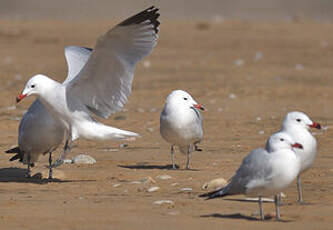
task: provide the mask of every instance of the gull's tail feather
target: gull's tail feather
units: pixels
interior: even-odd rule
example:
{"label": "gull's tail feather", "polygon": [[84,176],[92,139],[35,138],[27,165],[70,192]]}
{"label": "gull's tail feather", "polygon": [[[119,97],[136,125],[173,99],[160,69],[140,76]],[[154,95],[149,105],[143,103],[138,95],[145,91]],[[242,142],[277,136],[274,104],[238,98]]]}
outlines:
{"label": "gull's tail feather", "polygon": [[5,153],[10,154],[17,153],[14,156],[9,159],[9,161],[11,161],[18,160],[22,162],[23,160],[23,154],[21,152],[19,147],[17,147],[19,146],[15,147],[11,149],[5,151]]}
{"label": "gull's tail feather", "polygon": [[220,189],[210,192],[199,195],[199,197],[207,197],[207,200],[216,198],[223,197],[229,195],[227,191],[226,192],[227,188],[226,190],[227,187],[223,187],[225,188]]}
{"label": "gull's tail feather", "polygon": [[90,122],[86,125],[84,125],[85,127],[82,131],[81,129],[80,136],[81,136],[88,139],[109,140],[135,140],[135,138],[140,137],[140,135],[136,133],[129,131],[123,130],[113,127],[104,125],[104,124],[97,122]]}

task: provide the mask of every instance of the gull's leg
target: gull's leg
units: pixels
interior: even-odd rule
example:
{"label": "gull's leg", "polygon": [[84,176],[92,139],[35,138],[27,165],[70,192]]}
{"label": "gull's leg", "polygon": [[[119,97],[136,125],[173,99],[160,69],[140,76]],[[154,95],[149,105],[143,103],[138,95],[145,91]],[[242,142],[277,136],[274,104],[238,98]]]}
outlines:
{"label": "gull's leg", "polygon": [[263,222],[264,218],[264,217],[262,205],[262,196],[259,196],[258,200],[259,206],[259,211],[260,217]]}
{"label": "gull's leg", "polygon": [[53,179],[53,175],[52,160],[52,152],[49,152],[49,175],[48,179]]}
{"label": "gull's leg", "polygon": [[171,153],[172,167],[174,169],[176,169],[174,155],[174,145],[171,145]]}
{"label": "gull's leg", "polygon": [[63,152],[60,156],[59,159],[51,166],[55,168],[63,164],[64,161],[63,161],[69,152],[70,152],[72,144],[72,139],[71,135],[69,135],[66,140]]}
{"label": "gull's leg", "polygon": [[191,146],[188,146],[188,148],[186,156],[186,164],[185,169],[188,170],[189,168],[190,158],[191,150]]}
{"label": "gull's leg", "polygon": [[279,196],[278,194],[274,196],[274,200],[276,213],[276,220],[278,221],[282,220],[280,218],[280,207],[279,198],[280,194]]}
{"label": "gull's leg", "polygon": [[31,158],[29,152],[27,155],[27,166],[28,164],[27,169],[28,170],[26,176],[27,178],[31,178]]}
{"label": "gull's leg", "polygon": [[297,177],[297,181],[298,197],[298,203],[300,204],[304,203],[303,202],[302,187],[300,175],[300,173]]}

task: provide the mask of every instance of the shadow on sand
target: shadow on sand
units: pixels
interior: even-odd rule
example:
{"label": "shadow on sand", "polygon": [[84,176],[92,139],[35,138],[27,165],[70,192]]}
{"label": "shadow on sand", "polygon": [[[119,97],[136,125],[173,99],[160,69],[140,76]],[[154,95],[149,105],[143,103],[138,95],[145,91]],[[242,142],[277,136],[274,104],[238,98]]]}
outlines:
{"label": "shadow on sand", "polygon": [[151,165],[144,163],[140,164],[132,165],[118,165],[118,167],[130,169],[141,169],[145,170],[152,169],[169,170],[176,170],[193,171],[199,171],[201,170],[193,169],[184,170],[186,169],[180,169],[179,165],[176,165],[176,169],[173,169],[172,165],[171,164],[167,165]]}
{"label": "shadow on sand", "polygon": [[55,179],[45,179],[37,178],[31,177],[33,178],[27,178],[26,176],[27,170],[25,169],[14,167],[10,167],[12,168],[0,168],[0,183],[3,182],[8,182],[25,183],[42,184],[46,184],[52,182],[59,183],[78,182],[87,182],[96,181],[94,180],[62,180],[54,178]]}

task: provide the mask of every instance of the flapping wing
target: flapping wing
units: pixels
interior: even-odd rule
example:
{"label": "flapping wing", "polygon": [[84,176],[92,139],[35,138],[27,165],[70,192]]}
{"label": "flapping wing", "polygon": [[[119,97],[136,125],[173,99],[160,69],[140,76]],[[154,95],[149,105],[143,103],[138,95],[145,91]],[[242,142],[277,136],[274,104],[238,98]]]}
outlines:
{"label": "flapping wing", "polygon": [[75,78],[79,73],[87,62],[89,58],[92,51],[92,49],[90,48],[75,46],[69,46],[65,48],[65,57],[67,62],[68,68],[68,74],[66,80],[62,84],[66,84]]}
{"label": "flapping wing", "polygon": [[77,77],[67,83],[67,98],[70,109],[74,110],[78,108],[77,105],[78,101],[86,106],[89,110],[97,115],[105,118],[122,108],[131,92],[132,81],[136,64],[144,57],[150,54],[156,44],[158,36],[157,35],[160,22],[157,20],[159,16],[158,9],[154,7],[151,7],[127,19],[116,26],[99,38],[95,47],[87,63]]}

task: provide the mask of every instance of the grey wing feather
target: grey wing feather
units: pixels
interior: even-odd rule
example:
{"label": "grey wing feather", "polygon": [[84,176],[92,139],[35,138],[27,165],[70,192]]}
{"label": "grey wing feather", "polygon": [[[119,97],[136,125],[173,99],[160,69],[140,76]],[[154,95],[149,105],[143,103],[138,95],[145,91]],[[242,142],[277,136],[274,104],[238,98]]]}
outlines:
{"label": "grey wing feather", "polygon": [[89,58],[92,51],[92,49],[84,47],[74,46],[69,46],[65,48],[65,56],[68,67],[68,74],[66,80],[62,84],[66,84],[75,78],[79,73],[87,62]]}
{"label": "grey wing feather", "polygon": [[70,109],[74,110],[79,108],[78,101],[84,105],[91,112],[97,115],[105,118],[109,116],[113,113],[120,110],[127,101],[129,94],[130,96],[133,77],[136,64],[144,57],[150,54],[156,43],[158,38],[157,34],[159,22],[156,20],[159,16],[158,9],[151,7],[128,19],[119,24],[100,37],[87,63],[77,77],[66,83],[67,85],[67,98]]}

